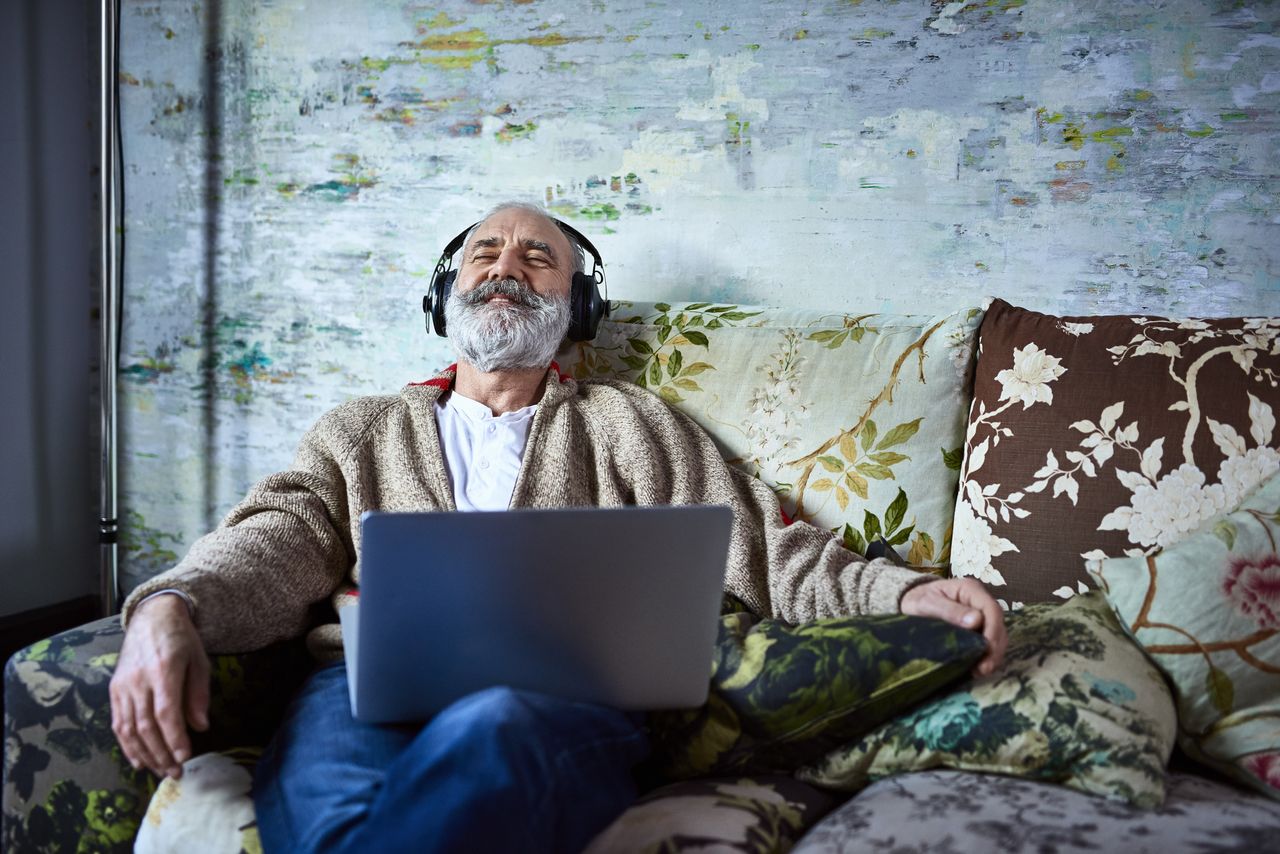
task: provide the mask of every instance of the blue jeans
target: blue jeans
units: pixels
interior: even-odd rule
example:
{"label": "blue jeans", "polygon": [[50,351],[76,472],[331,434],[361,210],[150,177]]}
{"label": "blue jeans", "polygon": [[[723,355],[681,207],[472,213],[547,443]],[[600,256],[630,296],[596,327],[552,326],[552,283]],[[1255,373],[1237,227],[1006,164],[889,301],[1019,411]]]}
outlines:
{"label": "blue jeans", "polygon": [[506,688],[493,688],[465,697],[442,711],[425,726],[388,726],[356,722],[350,714],[345,663],[317,669],[304,684],[259,764],[252,787],[259,831],[266,852],[578,851],[631,804],[637,794],[630,770],[649,753],[648,739],[636,716],[605,707]]}

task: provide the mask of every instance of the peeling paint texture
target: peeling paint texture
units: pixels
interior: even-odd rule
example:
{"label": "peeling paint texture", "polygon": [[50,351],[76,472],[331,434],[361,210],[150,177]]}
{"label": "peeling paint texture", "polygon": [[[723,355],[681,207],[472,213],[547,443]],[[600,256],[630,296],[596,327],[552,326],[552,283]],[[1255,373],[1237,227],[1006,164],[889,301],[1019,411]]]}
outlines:
{"label": "peeling paint texture", "polygon": [[126,167],[126,308],[123,364],[126,579],[135,584],[218,519],[254,479],[287,464],[296,438],[323,410],[352,395],[392,390],[450,361],[448,343],[425,336],[419,304],[441,245],[485,208],[511,197],[537,200],[591,236],[606,258],[613,297],[786,305],[846,311],[943,312],[998,295],[1031,308],[1062,313],[1280,314],[1280,127],[1280,3],[1107,0],[986,0],[982,2],[798,2],[657,0],[621,2],[203,0],[199,3],[123,0],[121,89]]}

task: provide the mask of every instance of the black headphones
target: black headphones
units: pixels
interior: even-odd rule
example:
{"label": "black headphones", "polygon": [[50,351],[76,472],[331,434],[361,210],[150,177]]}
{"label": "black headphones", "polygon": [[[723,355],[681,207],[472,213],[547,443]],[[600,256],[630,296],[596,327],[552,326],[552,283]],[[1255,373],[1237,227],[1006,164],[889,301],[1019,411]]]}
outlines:
{"label": "black headphones", "polygon": [[[599,252],[585,236],[563,221],[551,217],[554,223],[593,258],[592,273],[574,272],[572,279],[570,297],[570,322],[567,337],[574,342],[594,339],[600,320],[610,314],[608,300],[601,295],[600,285],[605,283],[602,257]],[[461,247],[467,236],[479,223],[473,223],[452,239],[444,249],[434,271],[430,292],[422,297],[427,329],[442,337],[447,337],[445,307],[458,271],[451,268],[453,256]]]}

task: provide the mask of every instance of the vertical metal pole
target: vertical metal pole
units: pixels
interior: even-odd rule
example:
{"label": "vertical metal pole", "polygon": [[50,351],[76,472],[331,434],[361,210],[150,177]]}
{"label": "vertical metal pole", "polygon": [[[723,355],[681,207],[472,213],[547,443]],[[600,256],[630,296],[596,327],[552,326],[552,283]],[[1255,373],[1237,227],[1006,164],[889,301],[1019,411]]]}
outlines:
{"label": "vertical metal pole", "polygon": [[100,598],[103,616],[117,613],[119,597],[118,557],[117,458],[117,373],[120,328],[122,208],[120,194],[121,153],[120,149],[118,95],[118,43],[119,9],[118,0],[102,0],[100,30],[100,204],[101,238],[100,256],[101,328],[100,396],[101,410]]}

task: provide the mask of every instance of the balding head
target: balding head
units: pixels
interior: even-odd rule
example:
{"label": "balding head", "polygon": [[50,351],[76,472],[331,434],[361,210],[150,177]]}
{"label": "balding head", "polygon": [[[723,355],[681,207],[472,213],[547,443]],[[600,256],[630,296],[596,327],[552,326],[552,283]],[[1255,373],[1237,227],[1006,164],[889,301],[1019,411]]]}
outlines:
{"label": "balding head", "polygon": [[585,252],[574,237],[563,230],[554,218],[542,208],[532,203],[512,200],[500,203],[487,211],[479,222],[467,234],[462,247],[462,257],[466,259],[471,242],[487,221],[499,214],[509,211],[518,211],[537,216],[553,227],[564,239],[568,247],[568,269],[570,274],[585,271]]}

